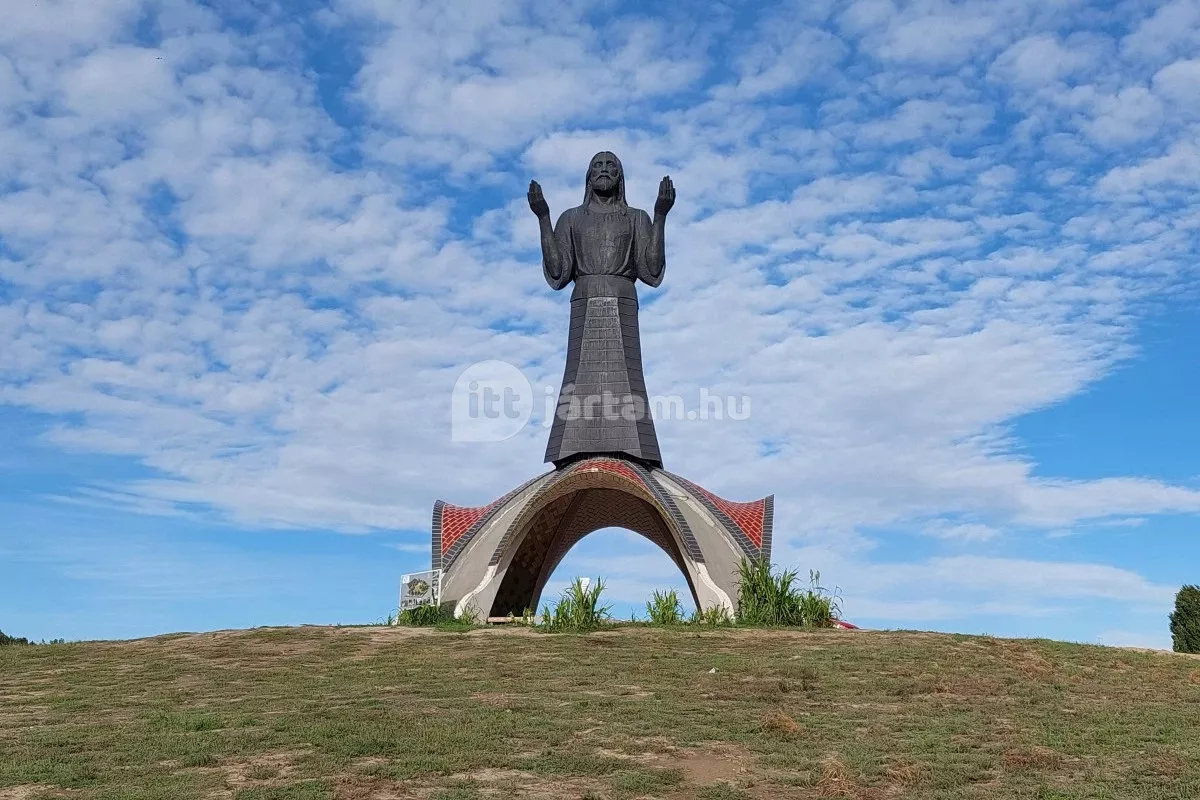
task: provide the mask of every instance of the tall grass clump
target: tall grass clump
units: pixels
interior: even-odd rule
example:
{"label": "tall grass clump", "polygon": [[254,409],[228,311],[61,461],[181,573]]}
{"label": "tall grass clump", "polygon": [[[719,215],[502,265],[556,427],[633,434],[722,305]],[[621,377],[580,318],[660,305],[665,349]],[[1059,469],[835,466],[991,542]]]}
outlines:
{"label": "tall grass clump", "polygon": [[1200,586],[1188,585],[1181,588],[1176,597],[1175,611],[1170,615],[1170,628],[1172,635],[1174,652],[1200,654]]}
{"label": "tall grass clump", "polygon": [[647,602],[646,607],[650,623],[657,625],[677,625],[683,623],[683,609],[676,590],[672,589],[664,592],[655,590],[650,601]]}
{"label": "tall grass clump", "polygon": [[577,578],[563,592],[552,610],[547,606],[543,609],[541,627],[546,630],[558,632],[583,632],[599,629],[611,619],[610,606],[601,606],[598,601],[605,587],[604,582],[599,578],[586,589],[581,579]]}
{"label": "tall grass clump", "polygon": [[738,624],[752,626],[780,626],[831,627],[840,612],[837,599],[819,584],[820,572],[810,571],[808,589],[797,587],[798,572],[794,570],[775,571],[772,565],[764,559],[751,560],[743,558],[738,567],[739,586],[736,619]]}
{"label": "tall grass clump", "polygon": [[728,608],[723,605],[717,605],[704,609],[696,608],[689,621],[690,624],[695,625],[714,627],[728,627],[734,625],[734,620],[730,615]]}
{"label": "tall grass clump", "polygon": [[395,625],[414,627],[432,627],[447,622],[455,621],[452,610],[438,605],[428,604],[400,611],[395,619]]}

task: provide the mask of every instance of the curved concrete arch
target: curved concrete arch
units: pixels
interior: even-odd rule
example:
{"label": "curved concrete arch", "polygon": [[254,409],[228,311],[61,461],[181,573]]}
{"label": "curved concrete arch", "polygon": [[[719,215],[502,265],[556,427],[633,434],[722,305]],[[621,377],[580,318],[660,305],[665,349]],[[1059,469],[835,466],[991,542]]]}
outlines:
{"label": "curved concrete arch", "polygon": [[681,537],[668,517],[644,497],[624,489],[587,487],[575,489],[569,496],[571,500],[559,514],[552,503],[530,522],[526,530],[511,543],[512,553],[505,558],[508,567],[493,604],[491,617],[539,608],[544,587],[555,569],[570,550],[584,538],[602,528],[623,528],[637,533],[656,545],[674,561],[684,575],[695,603],[701,602],[690,570],[680,545]]}
{"label": "curved concrete arch", "polygon": [[601,528],[618,527],[634,531],[658,545],[681,568],[698,608],[723,606],[732,611],[736,602],[736,566],[740,557],[769,557],[772,497],[751,503],[731,503],[677,476],[617,456],[584,459],[533,479],[491,505],[475,508],[456,507],[439,501],[434,512],[434,564],[442,570],[441,602],[453,604],[457,614],[472,608],[477,617],[499,617],[537,609],[545,584],[566,553],[581,539]]}

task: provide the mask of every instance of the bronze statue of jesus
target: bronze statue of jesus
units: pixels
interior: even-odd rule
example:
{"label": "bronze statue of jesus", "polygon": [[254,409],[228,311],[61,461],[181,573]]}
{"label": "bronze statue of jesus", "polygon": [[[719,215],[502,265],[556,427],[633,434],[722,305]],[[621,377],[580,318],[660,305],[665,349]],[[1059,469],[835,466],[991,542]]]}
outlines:
{"label": "bronze statue of jesus", "polygon": [[594,155],[588,170],[583,204],[564,211],[552,228],[549,208],[536,181],[530,183],[527,201],[539,220],[544,276],[555,291],[574,281],[566,365],[557,408],[544,459],[559,468],[579,458],[604,454],[631,458],[656,468],[663,465],[648,401],[641,359],[636,280],[657,288],[662,283],[665,267],[665,220],[675,201],[675,190],[668,175],[661,180],[652,218],[644,211],[626,203],[624,173],[619,159],[610,151]]}

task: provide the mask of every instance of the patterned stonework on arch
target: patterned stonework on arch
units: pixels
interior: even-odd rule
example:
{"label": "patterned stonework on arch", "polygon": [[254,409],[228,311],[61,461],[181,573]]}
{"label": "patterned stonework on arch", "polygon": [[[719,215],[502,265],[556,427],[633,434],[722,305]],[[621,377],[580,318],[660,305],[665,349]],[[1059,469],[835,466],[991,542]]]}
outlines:
{"label": "patterned stonework on arch", "polygon": [[656,498],[644,479],[625,462],[611,458],[599,457],[578,462],[555,474],[553,478],[537,490],[526,506],[520,517],[512,523],[495,549],[489,563],[493,566],[498,565],[515,537],[520,533],[538,511],[553,500],[563,495],[591,488],[615,488],[632,494],[653,503]]}
{"label": "patterned stonework on arch", "polygon": [[636,469],[661,505],[671,518],[683,538],[688,555],[694,562],[701,564],[705,563],[705,558],[694,533],[686,519],[680,511],[674,499],[655,478],[651,471],[640,465],[636,465]]}
{"label": "patterned stonework on arch", "polygon": [[566,553],[585,536],[601,528],[618,527],[638,533],[659,546],[686,575],[687,566],[661,512],[648,501],[624,490],[609,488],[588,488],[562,495],[545,504],[525,527],[514,552],[506,560],[506,572],[491,609],[491,615],[519,614],[526,608],[536,609],[547,581]]}
{"label": "patterned stonework on arch", "polygon": [[[550,575],[569,551],[584,537],[602,527],[620,527],[644,536],[667,553],[681,570],[686,571],[686,567],[663,518],[650,503],[620,495],[612,490],[593,490],[581,494],[560,523],[557,537],[546,559],[542,583]],[[614,508],[619,508],[619,514],[612,513]]]}
{"label": "patterned stonework on arch", "polygon": [[466,507],[452,505],[441,500],[435,501],[432,525],[433,568],[443,570],[449,567],[475,536],[508,501],[545,476],[544,472],[527,481],[498,499],[484,506]]}
{"label": "patterned stonework on arch", "polygon": [[566,474],[570,474],[585,471],[598,470],[620,475],[636,483],[647,485],[645,477],[637,471],[631,463],[615,459],[602,457],[588,459],[575,463],[568,469]]}
{"label": "patterned stonework on arch", "polygon": [[773,514],[773,495],[755,501],[742,503],[727,500],[693,482],[672,473],[663,471],[668,477],[686,489],[712,514],[726,527],[749,558],[769,557],[771,551]]}

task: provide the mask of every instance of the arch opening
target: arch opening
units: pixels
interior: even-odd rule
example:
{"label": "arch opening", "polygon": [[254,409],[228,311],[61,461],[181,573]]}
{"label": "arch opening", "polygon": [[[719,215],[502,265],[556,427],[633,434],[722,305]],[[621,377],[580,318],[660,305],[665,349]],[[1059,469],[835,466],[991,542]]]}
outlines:
{"label": "arch opening", "polygon": [[502,582],[496,594],[489,616],[521,615],[526,609],[537,610],[547,581],[571,548],[586,536],[602,528],[623,528],[639,534],[662,549],[683,573],[694,602],[699,606],[699,600],[678,535],[671,522],[646,500],[631,493],[610,488],[584,488],[569,493],[549,503],[530,519],[516,537]]}

